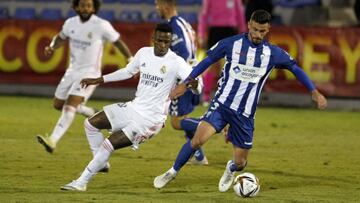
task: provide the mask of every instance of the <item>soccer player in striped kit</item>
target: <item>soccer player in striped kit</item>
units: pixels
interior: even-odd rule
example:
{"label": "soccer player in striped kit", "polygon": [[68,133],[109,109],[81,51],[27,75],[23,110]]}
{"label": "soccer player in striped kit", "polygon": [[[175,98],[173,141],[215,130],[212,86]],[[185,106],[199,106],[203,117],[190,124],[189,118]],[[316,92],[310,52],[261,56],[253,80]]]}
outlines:
{"label": "soccer player in striped kit", "polygon": [[[248,24],[248,33],[237,35],[221,40],[208,51],[208,57],[199,63],[193,70],[188,79],[195,78],[204,71],[213,63],[225,56],[226,62],[223,69],[221,81],[208,111],[204,116],[201,121],[192,140],[184,144],[179,153],[173,166],[165,173],[156,177],[154,183],[154,188],[162,188],[169,182],[174,179],[181,168],[187,161],[193,152],[205,143],[216,133],[220,132],[226,125],[230,126],[228,132],[228,140],[232,142],[234,151],[232,160],[228,160],[224,173],[219,182],[219,191],[224,192],[229,189],[234,179],[236,171],[240,171],[244,169],[247,163],[247,157],[253,143],[254,119],[256,108],[262,88],[268,77],[273,69],[278,67],[285,68],[293,73],[296,77],[311,93],[312,99],[316,102],[319,109],[324,109],[327,105],[327,100],[316,88],[309,78],[288,53],[277,46],[271,44],[264,39],[270,28],[271,15],[267,12],[263,10],[254,11]],[[177,87],[171,94],[172,97],[180,95],[186,90],[186,82]]]}
{"label": "soccer player in striped kit", "polygon": [[[196,61],[195,57],[196,51],[195,32],[189,23],[181,17],[178,14],[176,7],[176,0],[155,0],[156,8],[161,18],[166,19],[173,30],[172,39],[170,49],[185,60],[189,65],[196,65]],[[188,116],[200,102],[200,95],[195,95],[192,91],[188,90],[181,96],[173,99],[170,105],[170,109],[169,110],[171,118],[171,124],[174,129],[179,130],[184,130],[186,138],[191,140],[201,119],[195,118],[190,118]],[[208,161],[202,149],[200,147],[194,154],[194,158],[189,163],[191,164],[208,165]]]}

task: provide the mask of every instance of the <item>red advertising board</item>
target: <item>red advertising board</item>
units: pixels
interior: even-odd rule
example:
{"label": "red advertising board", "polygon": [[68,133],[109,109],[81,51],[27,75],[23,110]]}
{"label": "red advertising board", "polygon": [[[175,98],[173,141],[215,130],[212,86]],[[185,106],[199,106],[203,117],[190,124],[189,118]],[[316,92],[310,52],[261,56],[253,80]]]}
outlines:
{"label": "red advertising board", "polygon": [[[323,93],[328,96],[360,98],[360,28],[336,28],[314,27],[278,27],[272,27],[269,41],[280,46],[288,51],[316,84]],[[47,84],[56,85],[67,67],[68,55],[67,47],[59,48],[52,57],[46,57],[43,53],[43,49],[50,41],[52,37],[60,31],[64,21],[0,20],[0,83],[15,84]],[[129,46],[133,54],[141,47],[150,45],[152,32],[154,25],[145,23],[139,24],[113,23],[114,27],[120,32],[123,39]],[[305,88],[299,83],[289,71],[275,70],[264,89],[269,92],[305,92]],[[104,73],[110,72],[126,65],[125,59],[111,44],[107,44],[104,49],[103,64]],[[120,83],[116,83],[115,86],[134,86],[136,82],[131,80]]]}

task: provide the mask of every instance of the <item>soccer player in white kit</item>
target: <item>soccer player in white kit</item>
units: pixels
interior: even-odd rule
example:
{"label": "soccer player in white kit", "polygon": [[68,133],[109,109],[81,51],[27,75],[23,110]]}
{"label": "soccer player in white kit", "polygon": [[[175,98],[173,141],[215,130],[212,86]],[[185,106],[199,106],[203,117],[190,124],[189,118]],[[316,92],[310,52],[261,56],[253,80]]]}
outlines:
{"label": "soccer player in white kit", "polygon": [[89,77],[97,77],[101,76],[101,61],[103,52],[103,48],[105,41],[112,42],[129,60],[132,56],[126,44],[120,38],[120,34],[113,28],[109,22],[95,15],[99,9],[100,5],[100,0],[73,0],[72,5],[78,15],[70,18],[65,21],[61,31],[53,39],[50,45],[45,47],[44,51],[46,55],[50,55],[67,41],[69,41],[70,53],[70,64],[59,84],[55,92],[54,103],[54,108],[62,111],[61,115],[50,136],[37,135],[37,139],[45,148],[47,152],[52,153],[55,149],[58,142],[70,126],[74,119],[76,113],[89,117],[95,113],[95,109],[85,106],[85,103],[97,86],[91,86],[83,89],[80,85],[81,79]]}
{"label": "soccer player in white kit", "polygon": [[[135,55],[132,61],[124,68],[99,78],[93,78],[83,79],[81,82],[82,86],[95,85],[108,82],[124,80],[130,78],[135,74],[140,73],[140,77],[136,92],[135,99],[126,103],[117,103],[110,105],[104,107],[104,110],[85,120],[84,126],[91,150],[95,155],[93,159],[87,166],[79,178],[60,188],[66,190],[85,191],[87,184],[93,176],[105,166],[114,150],[130,146],[137,150],[140,144],[158,133],[163,126],[167,116],[170,103],[169,93],[176,84],[178,79],[183,80],[188,76],[192,69],[183,58],[177,55],[169,49],[171,43],[172,29],[167,23],[156,25],[155,33],[153,37],[154,47],[145,47],[140,49]],[[197,84],[197,80],[193,80],[189,83],[194,92],[199,92],[202,86]],[[106,140],[99,129],[111,129],[113,133]]]}

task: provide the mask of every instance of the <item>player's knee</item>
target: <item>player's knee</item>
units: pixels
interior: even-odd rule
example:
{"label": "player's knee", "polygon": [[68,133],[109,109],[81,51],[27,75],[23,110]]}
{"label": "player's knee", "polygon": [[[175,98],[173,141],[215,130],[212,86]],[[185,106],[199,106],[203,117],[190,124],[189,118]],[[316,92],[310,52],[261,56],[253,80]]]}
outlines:
{"label": "player's knee", "polygon": [[171,125],[174,129],[179,130],[181,130],[181,125],[180,124],[181,120],[175,117],[172,117],[171,120]]}

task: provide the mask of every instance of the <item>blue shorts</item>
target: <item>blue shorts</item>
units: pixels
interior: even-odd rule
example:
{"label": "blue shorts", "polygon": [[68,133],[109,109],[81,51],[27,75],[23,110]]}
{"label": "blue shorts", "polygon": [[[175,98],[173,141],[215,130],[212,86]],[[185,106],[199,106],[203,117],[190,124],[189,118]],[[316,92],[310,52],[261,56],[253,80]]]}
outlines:
{"label": "blue shorts", "polygon": [[169,111],[171,116],[181,116],[186,115],[192,112],[196,106],[200,103],[200,95],[193,94],[191,90],[187,90],[182,96],[176,99],[172,100],[169,109],[170,107]]}
{"label": "blue shorts", "polygon": [[213,102],[207,112],[202,119],[212,125],[216,130],[218,134],[228,123],[230,126],[228,132],[228,137],[229,141],[233,143],[235,146],[246,149],[251,149],[252,147],[253,136],[254,126],[254,119],[248,118],[229,108],[217,102]]}

